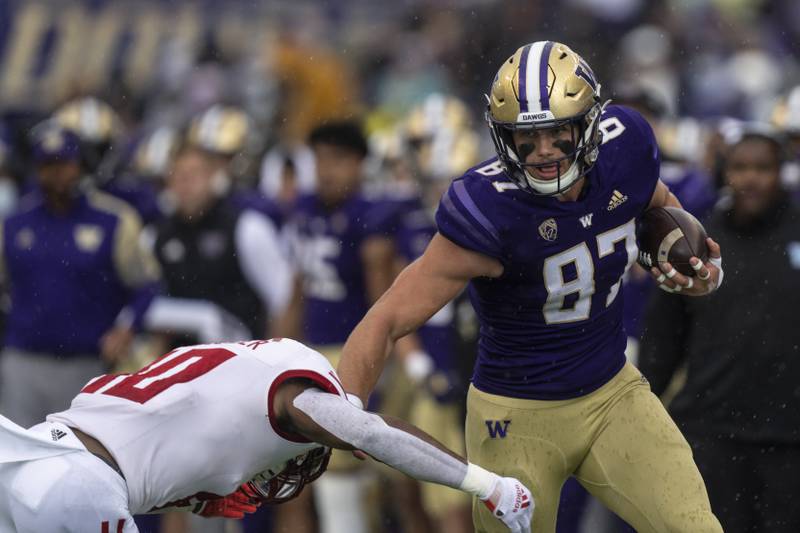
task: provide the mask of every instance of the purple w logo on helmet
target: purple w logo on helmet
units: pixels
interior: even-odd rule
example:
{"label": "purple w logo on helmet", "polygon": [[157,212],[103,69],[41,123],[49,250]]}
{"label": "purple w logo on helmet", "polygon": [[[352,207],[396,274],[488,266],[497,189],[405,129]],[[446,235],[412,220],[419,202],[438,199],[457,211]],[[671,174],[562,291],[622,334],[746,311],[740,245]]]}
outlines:
{"label": "purple w logo on helmet", "polygon": [[577,67],[576,66],[575,74],[583,79],[591,86],[594,91],[597,87],[597,82],[594,74],[592,70],[586,62],[581,58]]}

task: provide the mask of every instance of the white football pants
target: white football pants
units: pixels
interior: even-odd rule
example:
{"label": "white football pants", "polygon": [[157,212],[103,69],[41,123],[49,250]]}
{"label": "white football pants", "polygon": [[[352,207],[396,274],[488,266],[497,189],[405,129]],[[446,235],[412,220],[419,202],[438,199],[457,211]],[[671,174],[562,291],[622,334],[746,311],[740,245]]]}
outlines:
{"label": "white football pants", "polygon": [[[0,531],[14,533],[138,533],[137,528],[128,509],[127,487],[122,477],[100,459],[87,451],[67,427],[62,424],[45,422],[26,430],[9,423],[8,419],[0,417],[0,451],[9,452],[0,455]],[[26,450],[30,450],[29,458],[25,458]]]}

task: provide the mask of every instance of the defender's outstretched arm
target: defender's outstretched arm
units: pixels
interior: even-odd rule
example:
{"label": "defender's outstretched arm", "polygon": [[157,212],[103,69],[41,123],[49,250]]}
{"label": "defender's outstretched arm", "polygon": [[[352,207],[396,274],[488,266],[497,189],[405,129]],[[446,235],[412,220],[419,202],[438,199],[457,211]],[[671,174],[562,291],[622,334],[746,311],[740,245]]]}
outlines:
{"label": "defender's outstretched arm", "polygon": [[287,416],[282,418],[291,425],[292,430],[316,442],[340,449],[358,449],[404,473],[417,479],[441,484],[473,494],[485,503],[490,510],[513,531],[529,531],[534,505],[530,491],[519,481],[513,478],[503,478],[465,460],[417,428],[400,420],[363,411],[342,397],[305,385],[299,385],[306,388],[296,395],[298,389],[287,394],[286,399],[295,396],[290,406],[285,405]]}

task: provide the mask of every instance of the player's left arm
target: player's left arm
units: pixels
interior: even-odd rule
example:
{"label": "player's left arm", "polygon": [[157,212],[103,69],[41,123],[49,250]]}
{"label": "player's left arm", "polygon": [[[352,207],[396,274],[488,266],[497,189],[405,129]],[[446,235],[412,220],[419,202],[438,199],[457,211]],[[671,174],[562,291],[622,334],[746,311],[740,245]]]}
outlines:
{"label": "player's left arm", "polygon": [[[651,275],[663,290],[691,296],[702,296],[714,291],[720,286],[723,278],[721,251],[719,244],[711,238],[707,238],[707,244],[709,252],[709,259],[705,264],[698,257],[692,257],[689,262],[696,273],[694,277],[689,277],[680,273],[668,262],[652,267],[650,271]],[[683,208],[677,198],[659,178],[649,205],[647,209],[662,207],[672,207]]]}

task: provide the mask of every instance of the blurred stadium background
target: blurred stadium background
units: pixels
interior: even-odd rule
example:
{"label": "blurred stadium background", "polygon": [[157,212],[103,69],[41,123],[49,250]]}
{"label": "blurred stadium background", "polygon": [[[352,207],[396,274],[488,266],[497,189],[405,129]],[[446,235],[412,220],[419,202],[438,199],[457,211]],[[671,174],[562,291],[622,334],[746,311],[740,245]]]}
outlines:
{"label": "blurred stadium background", "polygon": [[[564,0],[559,2],[499,0],[326,0],[263,1],[249,0],[59,0],[0,0],[0,217],[14,213],[24,195],[36,189],[36,160],[31,133],[43,122],[51,119],[79,134],[86,182],[132,203],[144,223],[144,242],[173,211],[174,198],[164,194],[165,177],[171,172],[175,145],[190,143],[222,157],[227,181],[223,189],[237,193],[242,209],[258,206],[280,228],[291,227],[293,196],[314,191],[315,159],[305,144],[314,127],[340,120],[358,120],[364,127],[371,149],[364,166],[368,185],[382,191],[410,178],[431,211],[450,178],[494,153],[483,120],[484,95],[500,63],[520,45],[545,38],[566,43],[592,64],[606,97],[634,105],[648,114],[670,169],[663,177],[679,184],[689,172],[700,180],[703,195],[686,197],[702,216],[725,192],[720,174],[720,147],[727,136],[752,120],[778,129],[791,143],[782,175],[786,188],[796,192],[800,176],[800,3],[795,0]],[[202,341],[247,336],[238,323],[212,304],[226,308],[225,302],[194,298],[188,319],[163,306],[150,312],[133,345],[133,355],[116,361],[120,368],[134,368],[161,346],[174,342],[176,331]],[[579,497],[579,503],[566,502],[561,514],[570,514],[558,531],[620,531],[622,527]],[[453,372],[468,382],[475,332],[468,305],[456,306],[458,340]],[[143,520],[142,531],[238,531],[240,524],[160,524]],[[374,526],[379,531],[402,531],[403,519],[385,504]],[[205,310],[215,315],[212,328],[185,325]],[[634,311],[628,328],[635,340],[642,328]],[[245,531],[271,531],[271,517]],[[161,288],[161,296],[183,296]],[[5,295],[4,313],[14,305]],[[293,262],[296,272],[306,267]]]}

